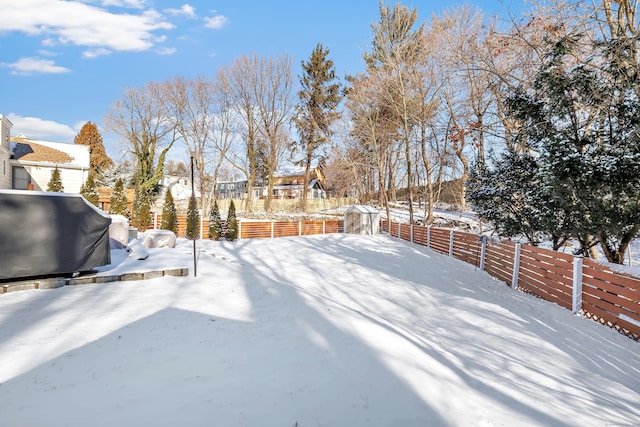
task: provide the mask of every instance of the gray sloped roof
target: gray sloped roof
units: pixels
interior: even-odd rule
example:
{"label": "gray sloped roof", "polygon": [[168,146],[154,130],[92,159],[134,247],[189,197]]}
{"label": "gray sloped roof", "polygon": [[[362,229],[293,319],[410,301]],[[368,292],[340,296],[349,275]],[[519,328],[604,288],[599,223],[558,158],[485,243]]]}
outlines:
{"label": "gray sloped roof", "polygon": [[364,205],[352,205],[346,209],[344,213],[352,213],[357,212],[355,213],[372,214],[379,214],[378,210],[370,206]]}

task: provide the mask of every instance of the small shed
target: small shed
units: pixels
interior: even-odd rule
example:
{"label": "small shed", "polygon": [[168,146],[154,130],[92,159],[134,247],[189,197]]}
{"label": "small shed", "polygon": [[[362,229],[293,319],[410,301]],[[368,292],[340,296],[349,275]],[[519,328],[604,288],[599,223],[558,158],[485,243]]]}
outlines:
{"label": "small shed", "polygon": [[361,205],[352,205],[346,209],[344,220],[344,232],[350,234],[373,235],[379,233],[380,213],[378,210],[369,206]]}

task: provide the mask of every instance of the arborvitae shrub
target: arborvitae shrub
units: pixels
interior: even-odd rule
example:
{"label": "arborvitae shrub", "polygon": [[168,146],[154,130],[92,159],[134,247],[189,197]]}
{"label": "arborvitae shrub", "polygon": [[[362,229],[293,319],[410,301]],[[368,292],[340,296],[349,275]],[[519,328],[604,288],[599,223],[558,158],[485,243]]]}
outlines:
{"label": "arborvitae shrub", "polygon": [[232,199],[229,206],[227,218],[227,226],[226,239],[233,241],[238,239],[238,222],[237,222],[235,206]]}
{"label": "arborvitae shrub", "polygon": [[124,187],[123,180],[119,177],[116,182],[110,198],[109,214],[115,214],[124,216],[131,219],[131,212],[129,211],[128,204],[127,196]]}
{"label": "arborvitae shrub", "polygon": [[59,170],[57,166],[54,169],[51,174],[51,178],[48,184],[47,189],[48,192],[64,192],[64,188],[62,183],[60,170]]}
{"label": "arborvitae shrub", "polygon": [[93,173],[89,173],[87,180],[81,187],[80,193],[87,201],[91,203],[97,207],[99,204],[99,196],[97,190],[95,181]]}
{"label": "arborvitae shrub", "polygon": [[192,240],[200,238],[200,216],[196,205],[195,198],[191,197],[189,200],[188,210],[187,211],[187,221],[185,235],[186,238]]}
{"label": "arborvitae shrub", "polygon": [[151,222],[150,197],[146,191],[138,189],[136,189],[134,197],[133,204],[132,220],[135,226],[140,231],[145,231],[149,226]]}
{"label": "arborvitae shrub", "polygon": [[169,230],[177,234],[177,214],[175,205],[173,197],[170,189],[167,189],[165,196],[165,199],[163,207],[162,216],[161,229]]}
{"label": "arborvitae shrub", "polygon": [[217,203],[215,200],[211,209],[209,220],[209,238],[212,240],[219,240],[224,237],[224,231],[222,225],[221,217]]}

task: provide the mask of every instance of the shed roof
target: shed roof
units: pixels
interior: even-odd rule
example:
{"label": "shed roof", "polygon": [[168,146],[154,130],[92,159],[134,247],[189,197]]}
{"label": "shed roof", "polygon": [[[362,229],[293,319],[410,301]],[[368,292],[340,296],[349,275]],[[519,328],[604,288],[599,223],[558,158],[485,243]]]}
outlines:
{"label": "shed roof", "polygon": [[344,213],[353,213],[376,214],[380,214],[379,210],[376,209],[370,206],[364,205],[352,205],[346,209]]}

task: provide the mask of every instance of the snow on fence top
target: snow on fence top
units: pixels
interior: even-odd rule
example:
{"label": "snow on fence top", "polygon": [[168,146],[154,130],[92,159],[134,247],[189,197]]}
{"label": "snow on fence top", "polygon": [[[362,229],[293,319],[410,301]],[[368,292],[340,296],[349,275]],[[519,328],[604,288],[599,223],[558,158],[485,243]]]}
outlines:
{"label": "snow on fence top", "polygon": [[549,301],[613,328],[635,340],[640,340],[640,278],[617,272],[592,260],[546,249],[459,231],[390,222],[384,219],[381,223],[382,230],[395,237],[428,247],[435,251],[461,260],[476,266],[510,286]]}

